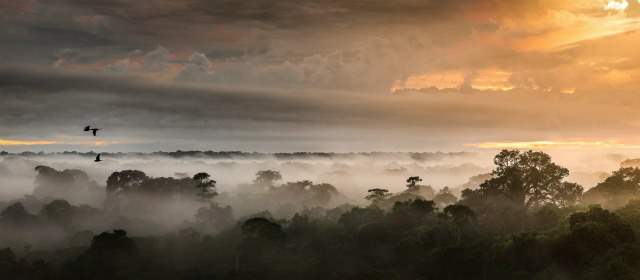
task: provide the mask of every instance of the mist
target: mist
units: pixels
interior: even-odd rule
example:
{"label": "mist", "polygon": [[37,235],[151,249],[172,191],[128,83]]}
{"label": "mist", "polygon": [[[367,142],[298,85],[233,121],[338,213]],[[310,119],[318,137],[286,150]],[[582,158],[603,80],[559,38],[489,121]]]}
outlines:
{"label": "mist", "polygon": [[[427,248],[444,248],[448,246],[477,246],[489,250],[493,234],[506,241],[528,231],[537,241],[538,232],[557,235],[559,247],[580,242],[580,229],[573,226],[578,220],[609,215],[606,227],[622,227],[623,234],[635,237],[635,229],[625,233],[627,223],[634,225],[634,210],[640,197],[640,170],[636,167],[638,160],[632,152],[557,150],[544,152],[505,150],[495,154],[487,149],[461,152],[402,153],[398,152],[342,153],[265,153],[190,151],[142,153],[102,153],[103,162],[93,162],[96,153],[65,152],[61,153],[2,153],[0,163],[1,186],[0,199],[0,248],[5,247],[7,257],[21,275],[35,275],[44,269],[55,271],[56,275],[83,275],[91,280],[98,273],[112,276],[140,265],[154,267],[178,264],[187,267],[190,275],[207,263],[193,260],[196,255],[203,254],[220,262],[206,269],[210,275],[250,274],[267,271],[286,278],[296,274],[305,275],[316,267],[313,261],[295,269],[290,263],[302,252],[312,259],[328,261],[333,258],[346,265],[335,273],[345,276],[361,275],[359,262],[372,258],[389,266],[390,270],[409,275],[449,275],[451,271],[416,269],[383,256],[396,253],[396,258],[421,252],[402,245],[408,242]],[[551,246],[546,258],[561,263],[568,261],[562,250]],[[535,188],[523,195],[512,186],[525,178],[534,182],[521,187]],[[332,244],[328,256],[317,255],[316,242]],[[110,268],[96,263],[112,264],[111,253],[127,260]],[[453,256],[440,255],[436,249],[430,257],[449,261]],[[358,248],[347,252],[337,244],[349,244]],[[377,242],[396,244],[391,247],[370,247]],[[486,273],[496,275],[501,273],[492,267]],[[462,270],[455,275],[470,275],[474,272]],[[164,269],[167,276],[182,272]],[[89,265],[97,268],[78,272]],[[621,245],[629,241],[620,236]],[[144,261],[142,253],[151,258]]]}

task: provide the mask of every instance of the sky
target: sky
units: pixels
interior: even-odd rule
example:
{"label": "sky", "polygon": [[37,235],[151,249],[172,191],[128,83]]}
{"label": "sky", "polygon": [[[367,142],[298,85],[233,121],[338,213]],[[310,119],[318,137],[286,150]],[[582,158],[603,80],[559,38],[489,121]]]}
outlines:
{"label": "sky", "polygon": [[[107,0],[0,0],[0,150],[13,151],[84,151],[235,150],[271,152],[286,151],[416,151],[518,148],[613,150],[638,150],[640,146],[639,82],[640,74],[640,0],[339,0],[244,0],[153,0],[143,1]],[[81,130],[86,124],[102,128],[98,137],[89,136]]]}

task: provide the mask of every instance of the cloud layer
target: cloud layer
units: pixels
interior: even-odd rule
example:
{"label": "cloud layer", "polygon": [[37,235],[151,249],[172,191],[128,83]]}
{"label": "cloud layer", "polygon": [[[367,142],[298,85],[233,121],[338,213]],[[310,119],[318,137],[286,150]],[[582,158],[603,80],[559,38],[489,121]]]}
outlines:
{"label": "cloud layer", "polygon": [[90,123],[111,128],[104,141],[114,148],[157,149],[214,147],[246,149],[412,149],[461,148],[470,143],[559,141],[614,141],[623,145],[634,145],[638,121],[634,110],[640,72],[640,56],[635,47],[640,43],[640,4],[636,1],[565,0],[507,1],[484,0],[424,1],[297,1],[157,0],[141,2],[123,1],[0,1],[0,57],[7,66],[0,70],[1,119],[0,138],[15,141],[53,141],[65,148],[87,149],[96,146],[77,135],[76,127]]}

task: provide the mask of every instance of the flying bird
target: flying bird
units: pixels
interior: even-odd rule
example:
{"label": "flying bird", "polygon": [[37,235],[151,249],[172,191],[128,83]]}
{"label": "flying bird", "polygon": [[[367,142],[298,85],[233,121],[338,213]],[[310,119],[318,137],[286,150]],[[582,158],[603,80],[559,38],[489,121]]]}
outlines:
{"label": "flying bird", "polygon": [[90,126],[86,126],[84,129],[85,132],[92,131],[93,136],[97,136],[97,131],[101,129],[97,128],[93,128]]}
{"label": "flying bird", "polygon": [[102,154],[97,154],[96,158],[95,158],[94,162],[101,162],[102,161],[100,157],[101,155]]}

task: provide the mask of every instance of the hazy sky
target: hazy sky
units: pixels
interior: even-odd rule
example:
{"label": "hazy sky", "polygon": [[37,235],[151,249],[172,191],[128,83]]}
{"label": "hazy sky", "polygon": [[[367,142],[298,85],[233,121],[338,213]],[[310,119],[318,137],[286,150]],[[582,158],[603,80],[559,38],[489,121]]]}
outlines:
{"label": "hazy sky", "polygon": [[[188,149],[279,151],[454,150],[508,147],[550,147],[592,149],[637,149],[640,145],[640,31],[640,0],[430,0],[281,0],[149,0],[145,1],[105,0],[0,0],[0,150],[67,150],[140,151]],[[81,130],[88,123],[104,129],[99,139],[84,135]]]}

